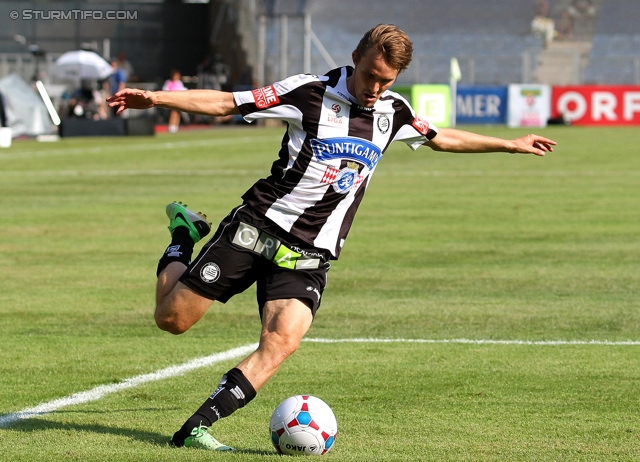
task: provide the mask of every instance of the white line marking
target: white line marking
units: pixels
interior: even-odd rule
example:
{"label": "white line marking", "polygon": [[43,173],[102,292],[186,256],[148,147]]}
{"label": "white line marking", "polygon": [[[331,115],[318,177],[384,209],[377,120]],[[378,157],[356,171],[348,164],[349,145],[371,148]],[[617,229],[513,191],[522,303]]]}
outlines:
{"label": "white line marking", "polygon": [[390,170],[391,171],[382,170],[387,176],[406,177],[476,177],[503,177],[507,178],[514,177],[619,177],[636,176],[640,175],[640,170],[627,170],[623,171],[611,170],[590,171],[588,170],[571,170],[567,171],[555,170],[548,170],[494,171],[478,170],[474,171],[454,170],[446,171],[424,170],[413,169],[404,171]]}
{"label": "white line marking", "polygon": [[596,345],[619,346],[640,346],[640,341],[614,341],[582,340],[531,341],[520,340],[460,339],[385,339],[369,338],[335,339],[307,338],[302,341],[314,343],[414,343],[437,344],[476,344],[480,345],[484,344],[507,345],[539,345],[543,346],[570,345]]}
{"label": "white line marking", "polygon": [[224,361],[244,356],[252,352],[257,348],[258,343],[239,347],[205,357],[197,358],[182,364],[159,370],[155,372],[126,379],[116,384],[102,385],[87,391],[81,392],[30,408],[0,417],[0,428],[8,426],[17,421],[47,414],[64,407],[85,403],[98,400],[107,395],[129,388],[133,388],[148,382],[156,381],[184,374],[189,371],[208,366]]}
{"label": "white line marking", "polygon": [[[61,408],[98,400],[107,395],[129,388],[133,388],[148,382],[156,381],[184,374],[189,371],[212,365],[219,362],[247,355],[256,349],[258,345],[257,343],[239,347],[205,357],[194,359],[180,365],[173,366],[150,373],[126,379],[116,384],[108,385],[102,385],[90,390],[78,393],[30,408],[0,417],[0,428],[8,426],[18,421],[51,413]],[[346,338],[340,339],[304,338],[303,342],[316,343],[412,343],[435,344],[464,344],[487,345],[538,345],[543,346],[576,345],[633,346],[640,346],[640,341],[559,340],[545,341],[470,339],[438,339]]]}

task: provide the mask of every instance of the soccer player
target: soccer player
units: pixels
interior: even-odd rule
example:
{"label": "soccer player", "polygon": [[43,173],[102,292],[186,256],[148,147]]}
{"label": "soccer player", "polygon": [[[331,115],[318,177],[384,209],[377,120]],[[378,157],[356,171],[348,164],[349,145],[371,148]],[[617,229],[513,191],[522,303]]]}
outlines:
{"label": "soccer player", "polygon": [[193,90],[181,92],[158,92],[124,89],[112,97],[109,104],[120,112],[128,108],[142,109],[154,106],[213,116],[240,114],[247,121],[270,118],[284,120],[287,124],[279,154],[267,178],[258,180],[242,197],[242,203],[226,216],[195,260],[191,261],[194,245],[208,234],[211,228],[205,217],[176,201],[166,207],[172,241],[158,263],[155,320],[160,328],[174,334],[184,333],[201,318],[215,300],[223,303],[255,283],[262,327],[258,348],[223,376],[216,390],[173,436],[170,442],[175,446],[189,446],[215,450],[232,449],[216,441],[207,430],[213,423],[247,404],[274,374],[286,358],[295,352],[310,326],[321,301],[331,260],[338,258],[357,210],[371,177],[388,146],[394,141],[404,142],[414,150],[423,145],[437,151],[484,153],[499,152],[543,155],[553,150],[554,141],[534,134],[511,140],[484,136],[454,129],[440,129],[419,117],[405,99],[390,90],[398,75],[408,67],[412,57],[412,42],[397,26],[381,24],[366,32],[352,55],[353,65],[331,70],[325,76],[297,75],[259,89],[229,93],[212,90]]}

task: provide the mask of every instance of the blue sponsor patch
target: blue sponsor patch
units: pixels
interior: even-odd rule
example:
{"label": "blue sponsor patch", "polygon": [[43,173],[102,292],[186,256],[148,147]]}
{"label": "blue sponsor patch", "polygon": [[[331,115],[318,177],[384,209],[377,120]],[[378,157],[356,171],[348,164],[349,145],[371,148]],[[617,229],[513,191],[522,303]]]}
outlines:
{"label": "blue sponsor patch", "polygon": [[376,166],[382,156],[380,148],[374,144],[364,139],[348,137],[342,138],[313,139],[309,142],[318,161],[323,161],[335,159],[342,159],[355,161],[365,165],[371,170]]}

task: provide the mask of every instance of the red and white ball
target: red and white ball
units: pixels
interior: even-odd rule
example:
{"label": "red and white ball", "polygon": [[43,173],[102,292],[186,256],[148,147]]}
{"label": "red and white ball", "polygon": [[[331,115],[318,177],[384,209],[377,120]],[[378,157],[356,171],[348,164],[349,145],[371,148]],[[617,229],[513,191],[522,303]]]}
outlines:
{"label": "red and white ball", "polygon": [[323,401],[316,397],[308,395],[297,395],[284,400],[274,411],[270,421],[271,440],[278,453],[292,455],[322,455],[328,452],[334,445],[338,430],[336,418],[331,408]]}

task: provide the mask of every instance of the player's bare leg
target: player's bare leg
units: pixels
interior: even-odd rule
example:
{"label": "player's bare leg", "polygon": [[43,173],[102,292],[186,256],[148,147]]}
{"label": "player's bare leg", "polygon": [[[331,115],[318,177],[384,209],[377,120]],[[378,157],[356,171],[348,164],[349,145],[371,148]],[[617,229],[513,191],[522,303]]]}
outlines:
{"label": "player's bare leg", "polygon": [[192,255],[194,245],[209,233],[211,229],[211,225],[203,213],[190,211],[186,205],[179,202],[173,202],[166,207],[166,213],[170,220],[169,230],[173,239],[158,263],[157,275],[155,321],[160,328],[174,334],[179,334],[185,332],[205,314],[212,301],[201,296],[192,291],[178,281],[186,269]]}
{"label": "player's bare leg", "polygon": [[156,288],[156,307],[162,304],[166,298],[176,286],[180,278],[186,269],[187,267],[184,263],[176,261],[171,263],[163,270],[159,273]]}
{"label": "player's bare leg", "polygon": [[[159,275],[156,296],[156,306],[154,317],[159,328],[176,335],[186,331],[202,318],[212,304],[212,300],[205,298],[194,292],[186,286],[178,281],[186,266],[177,262],[173,262]],[[174,287],[168,293],[169,287]]]}
{"label": "player's bare leg", "polygon": [[304,303],[297,299],[268,301],[264,306],[262,320],[262,330],[258,349],[246,358],[237,366],[257,391],[262,388],[275,373],[286,358],[296,351],[302,339],[310,327],[313,319],[311,309]]}
{"label": "player's bare leg", "polygon": [[268,301],[263,308],[261,337],[257,350],[224,375],[217,389],[173,436],[171,441],[174,446],[196,446],[204,449],[217,450],[230,450],[231,448],[220,443],[207,432],[208,427],[219,419],[229,416],[239,408],[244,406],[256,396],[256,392],[273,376],[285,359],[295,352],[311,324],[313,318],[311,310],[306,304],[296,299]]}

